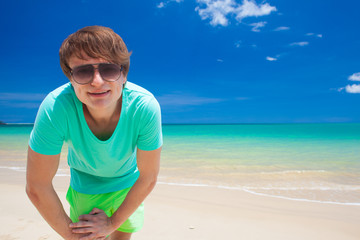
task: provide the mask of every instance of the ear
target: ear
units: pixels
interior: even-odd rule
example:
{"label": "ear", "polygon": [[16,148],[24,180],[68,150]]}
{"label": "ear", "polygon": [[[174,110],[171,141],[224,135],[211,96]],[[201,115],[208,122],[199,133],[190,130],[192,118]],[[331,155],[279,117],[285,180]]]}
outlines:
{"label": "ear", "polygon": [[125,85],[127,81],[127,76],[126,78],[122,72],[121,74],[121,78],[123,89],[125,88]]}

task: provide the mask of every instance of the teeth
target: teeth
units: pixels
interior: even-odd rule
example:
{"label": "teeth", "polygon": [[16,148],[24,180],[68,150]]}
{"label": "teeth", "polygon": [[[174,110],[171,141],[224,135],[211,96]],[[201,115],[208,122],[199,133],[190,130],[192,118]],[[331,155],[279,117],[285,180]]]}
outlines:
{"label": "teeth", "polygon": [[98,95],[106,93],[108,91],[104,91],[104,92],[93,93],[93,94],[97,94]]}

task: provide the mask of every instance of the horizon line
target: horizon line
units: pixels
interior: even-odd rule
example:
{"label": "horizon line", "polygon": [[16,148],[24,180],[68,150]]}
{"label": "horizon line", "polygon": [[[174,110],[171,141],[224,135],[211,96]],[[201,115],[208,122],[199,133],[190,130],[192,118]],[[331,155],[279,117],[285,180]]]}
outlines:
{"label": "horizon line", "polygon": [[[290,124],[351,124],[351,123],[355,124],[359,124],[360,122],[258,122],[248,123],[244,122],[234,123],[227,123],[223,122],[225,123],[162,123],[162,126],[171,125],[271,125]],[[34,125],[34,123],[10,123],[2,122],[0,125],[0,126],[19,125]]]}

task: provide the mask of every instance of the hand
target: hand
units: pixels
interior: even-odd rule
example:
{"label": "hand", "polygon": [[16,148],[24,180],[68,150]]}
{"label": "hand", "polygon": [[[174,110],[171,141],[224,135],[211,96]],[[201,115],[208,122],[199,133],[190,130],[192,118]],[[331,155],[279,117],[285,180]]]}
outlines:
{"label": "hand", "polygon": [[78,240],[85,236],[91,235],[89,234],[77,234],[73,233],[68,236],[63,238],[66,240]]}
{"label": "hand", "polygon": [[100,240],[104,239],[118,228],[113,226],[111,219],[106,215],[104,211],[96,208],[95,208],[88,214],[79,216],[79,222],[75,223],[71,223],[69,226],[72,230],[73,233],[80,234],[88,234],[79,238],[81,240],[94,240],[92,239]]}

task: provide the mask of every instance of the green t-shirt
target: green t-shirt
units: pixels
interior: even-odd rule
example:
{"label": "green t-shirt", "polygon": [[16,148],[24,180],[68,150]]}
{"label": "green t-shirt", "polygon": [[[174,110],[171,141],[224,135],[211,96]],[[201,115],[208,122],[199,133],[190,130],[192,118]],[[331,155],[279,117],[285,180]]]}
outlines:
{"label": "green t-shirt", "polygon": [[136,160],[136,148],[147,151],[155,150],[162,146],[162,138],[160,106],[153,95],[146,90],[128,81],[122,93],[122,107],[119,121],[114,132],[110,138],[104,141],[98,139],[91,131],[86,122],[83,111],[83,106],[77,97],[70,82],[51,92],[44,100],[40,106],[30,138],[29,145],[35,152],[46,155],[55,155],[60,153],[64,141],[68,143],[68,163],[70,167],[71,175],[70,185],[78,192],[89,194],[95,194],[112,192],[131,187],[136,181],[139,176]]}

